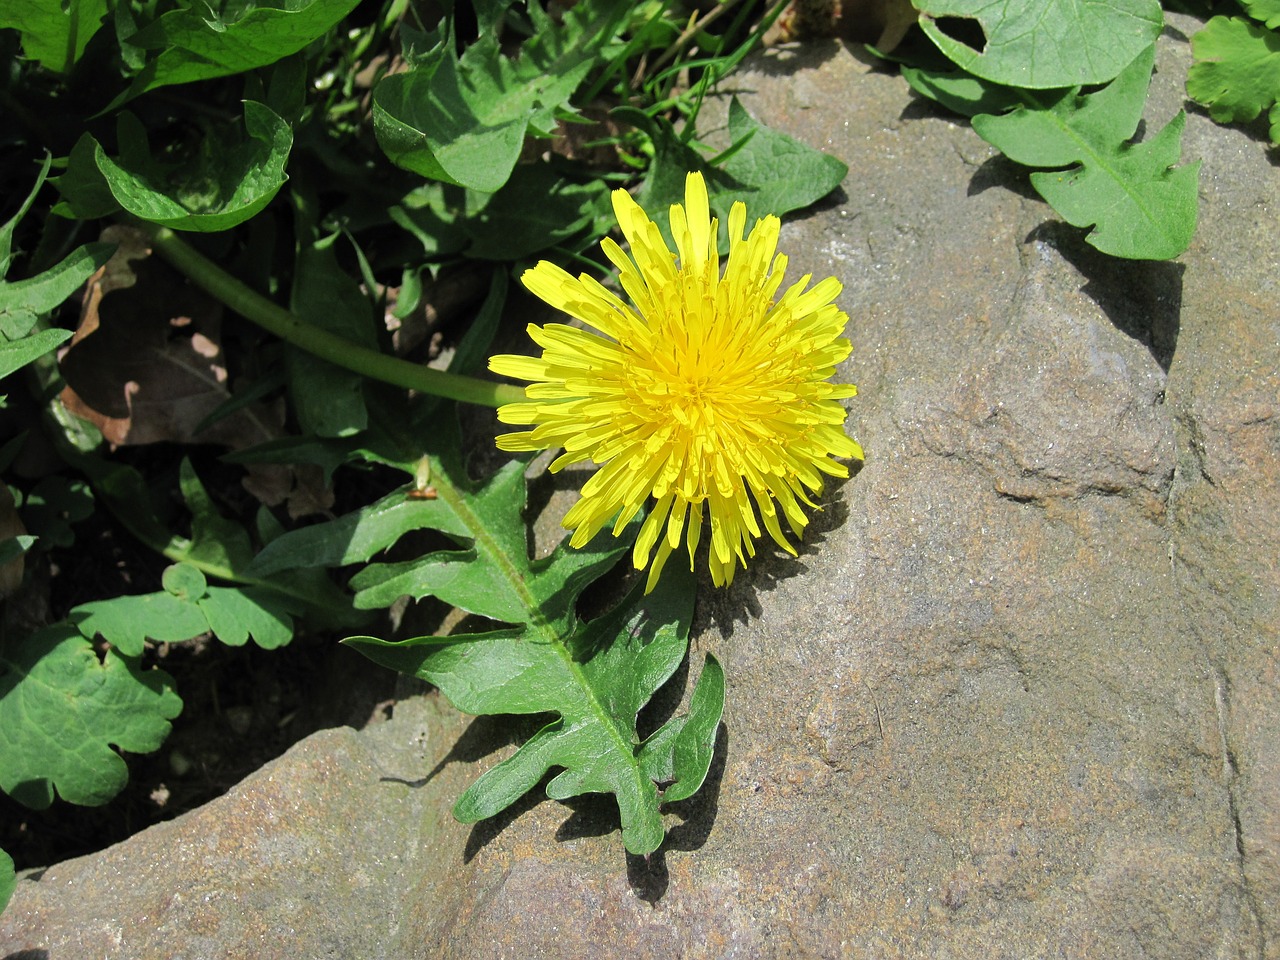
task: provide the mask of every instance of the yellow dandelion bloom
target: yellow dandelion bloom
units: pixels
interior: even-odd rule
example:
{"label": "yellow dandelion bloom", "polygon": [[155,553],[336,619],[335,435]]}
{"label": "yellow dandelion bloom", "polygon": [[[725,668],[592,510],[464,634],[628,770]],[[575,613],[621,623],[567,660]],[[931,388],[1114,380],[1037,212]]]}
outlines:
{"label": "yellow dandelion bloom", "polygon": [[614,536],[652,499],[653,504],[633,548],[635,568],[650,566],[647,588],[653,587],[669,555],[685,543],[692,566],[705,521],[710,523],[709,567],[715,585],[731,584],[737,562],[744,566],[764,528],[776,543],[794,555],[779,518],[799,537],[809,521],[801,507],[822,487],[822,474],[847,478],[847,467],[831,458],[862,458],[861,446],[843,432],[846,413],[839,401],[856,395],[856,387],[829,381],[852,347],[841,335],[849,318],[832,302],[843,288],[831,277],[807,290],[809,274],[779,294],[787,258],[775,252],[781,222],[774,215],[758,220],[745,240],[746,207],[735,202],[729,216],[729,256],[722,276],[717,248],[718,220],[711,218],[703,176],[688,174],[684,204],[670,207],[670,225],[679,255],[668,249],[657,227],[624,189],[612,193],[613,207],[632,255],[607,238],[602,249],[618,270],[629,305],[585,273],[577,278],[545,260],[523,274],[529,291],[604,335],[562,324],[530,325],[527,332],[543,350],[541,358],[499,354],[489,361],[493,372],[530,381],[525,400],[499,408],[500,421],[534,428],[498,437],[498,447],[509,452],[564,448],[550,470],[589,459],[599,465],[563,521],[576,548],[584,545],[612,520]]}

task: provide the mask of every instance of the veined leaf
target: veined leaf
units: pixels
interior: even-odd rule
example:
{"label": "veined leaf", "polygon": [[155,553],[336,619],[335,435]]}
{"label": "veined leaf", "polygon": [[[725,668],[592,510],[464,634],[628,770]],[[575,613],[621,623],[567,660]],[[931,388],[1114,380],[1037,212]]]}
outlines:
{"label": "veined leaf", "polygon": [[67,73],[81,57],[89,41],[100,27],[108,9],[106,0],[6,0],[0,11],[0,28],[15,28],[21,33],[23,51],[27,57],[39,61],[45,68],[58,73]]}
{"label": "veined leaf", "polygon": [[487,771],[458,799],[453,812],[461,822],[475,822],[500,812],[533,788],[552,768],[563,768],[546,786],[547,796],[559,800],[587,793],[613,793],[619,805],[624,846],[633,854],[648,854],[660,846],[665,834],[659,809],[664,785],[671,799],[682,799],[697,791],[705,778],[723,708],[723,675],[713,658],[708,658],[686,716],[674,719],[641,744],[634,727],[637,713],[676,670],[686,653],[694,593],[694,577],[683,566],[663,577],[647,597],[640,582],[613,611],[584,625],[571,616],[555,626],[535,621],[529,627],[450,637],[421,637],[394,644],[368,637],[345,640],[375,661],[436,684],[459,709],[473,714],[526,714],[550,712],[559,715],[510,756]]}
{"label": "veined leaf", "polygon": [[[647,209],[661,209],[683,201],[686,172],[700,170],[707,181],[710,205],[723,226],[734,201],[745,201],[752,216],[782,215],[808,206],[830,193],[842,182],[849,169],[842,161],[755,121],[734,96],[730,103],[728,121],[730,139],[740,147],[720,167],[712,166],[695,150],[683,142],[668,121],[660,118],[650,119],[636,111],[618,110],[614,113],[643,128],[654,141],[655,156],[638,201]],[[673,245],[665,218],[659,218],[658,227],[669,245]],[[722,252],[727,250],[727,234],[721,234]]]}
{"label": "veined leaf", "polygon": [[[1196,101],[1208,107],[1211,117],[1219,123],[1250,121],[1269,108],[1269,136],[1274,143],[1280,142],[1280,33],[1244,19],[1218,16],[1211,19],[1191,40],[1195,60],[1187,77],[1187,92]],[[1249,9],[1257,17],[1267,16],[1267,26],[1280,26],[1280,4],[1273,10],[1264,9],[1261,4],[1252,4]]]}
{"label": "veined leaf", "polygon": [[[1089,85],[1109,81],[1158,37],[1164,23],[1160,0],[912,0],[920,13],[920,25],[941,51],[962,69],[995,83],[1033,89]],[[985,36],[985,44],[979,50],[941,30],[938,18],[965,18],[976,22]]]}
{"label": "veined leaf", "polygon": [[1116,256],[1137,259],[1169,259],[1185,251],[1195,231],[1199,161],[1173,170],[1179,158],[1185,115],[1180,113],[1148,142],[1128,145],[1140,119],[1154,61],[1152,45],[1102,90],[1080,97],[1078,89],[1038,95],[1035,101],[1000,116],[981,114],[972,119],[974,130],[1016,162],[1039,167],[1070,167],[1062,171],[1032,173],[1030,182],[1064,219],[1077,227],[1093,227],[1086,239],[1099,250]]}
{"label": "veined leaf", "polygon": [[[372,306],[355,281],[339,267],[334,247],[340,235],[335,235],[313,242],[301,242],[298,250],[290,299],[290,310],[307,322],[362,346],[374,348],[378,346]],[[299,422],[307,432],[319,437],[350,437],[365,429],[369,421],[364,392],[366,378],[290,345],[285,354],[291,396]]]}
{"label": "veined leaf", "polygon": [[284,596],[252,587],[209,587],[203,574],[193,565],[183,563],[170,566],[163,575],[164,592],[142,595],[128,595],[83,604],[72,609],[69,619],[88,640],[100,636],[124,655],[139,656],[147,639],[162,642],[182,642],[210,632],[229,646],[242,646],[251,635],[260,648],[273,649],[288,643],[294,635],[292,614],[301,607]]}
{"label": "veined leaf", "polygon": [[[224,231],[254,216],[268,204],[287,178],[284,169],[294,140],[290,126],[265,105],[248,99],[244,103],[244,136],[218,137],[210,132],[196,161],[171,167],[160,163],[152,155],[144,126],[129,112],[121,112],[118,123],[121,155],[118,160],[108,157],[100,145],[95,145],[93,158],[113,197],[125,210],[142,219],[178,230],[213,232]],[[72,178],[88,194],[95,195],[89,174],[81,173]]]}
{"label": "veined leaf", "polygon": [[208,4],[196,4],[167,12],[129,38],[132,47],[158,51],[112,108],[146,91],[160,87],[237,74],[265,66],[296,53],[327,32],[356,7],[358,0],[294,0],[288,3],[267,5],[237,4],[238,18],[223,21]]}
{"label": "veined leaf", "polygon": [[127,781],[127,766],[114,748],[132,752],[152,752],[163,742],[182,707],[169,676],[159,669],[142,670],[137,660],[108,649],[100,660],[90,644],[71,624],[60,623],[32,635],[0,641],[0,789],[30,808],[44,809],[53,801],[54,791],[66,801],[84,805],[107,803]]}
{"label": "veined leaf", "polygon": [[554,712],[560,716],[510,757],[481,777],[459,800],[454,813],[466,823],[496,814],[536,784],[550,767],[565,768],[548,786],[548,796],[561,799],[587,792],[613,792],[619,801],[626,849],[639,854],[654,851],[663,839],[659,785],[677,784],[675,796],[688,796],[703,782],[723,707],[723,679],[717,664],[709,660],[688,717],[675,719],[642,743],[635,730],[636,714],[677,668],[686,653],[694,593],[692,573],[665,575],[652,595],[644,597],[642,582],[613,611],[586,624],[579,620],[575,606],[581,592],[626,553],[639,521],[615,537],[601,535],[579,551],[562,542],[549,557],[531,561],[522,513],[525,501],[524,463],[512,461],[479,487],[465,479],[456,425],[445,431],[441,454],[431,457],[430,499],[415,498],[416,485],[394,492],[376,504],[335,521],[287,533],[270,542],[248,570],[260,576],[307,565],[333,566],[365,561],[412,530],[435,530],[457,545],[404,562],[369,564],[351,580],[359,607],[386,606],[399,597],[433,595],[461,609],[513,625],[484,633],[418,638],[397,643],[359,636],[346,641],[379,663],[437,684],[459,709],[476,714]]}
{"label": "veined leaf", "polygon": [[522,46],[520,58],[511,60],[500,53],[496,37],[487,32],[459,57],[451,44],[440,45],[409,71],[384,77],[374,89],[374,128],[380,146],[397,165],[427,177],[489,193],[500,190],[514,168],[528,129],[547,134],[553,126],[555,111],[565,105],[590,70],[599,49],[613,38],[632,8],[626,3],[606,0],[607,15],[601,16],[597,4],[581,4],[566,10],[562,26],[553,25],[536,4],[529,5],[530,16],[535,18],[536,34]]}
{"label": "veined leaf", "polygon": [[[32,189],[15,215],[0,228],[0,337],[12,341],[25,337],[40,317],[49,313],[71,296],[110,256],[114,248],[111,244],[97,243],[87,244],[76,249],[55,266],[37,276],[14,282],[4,282],[11,263],[12,240],[15,229],[29,209],[45,180],[52,162],[47,157]],[[39,344],[29,343],[26,347],[6,352],[11,359],[35,348]],[[58,331],[45,331],[43,343],[48,343]],[[0,374],[4,376],[17,366]]]}

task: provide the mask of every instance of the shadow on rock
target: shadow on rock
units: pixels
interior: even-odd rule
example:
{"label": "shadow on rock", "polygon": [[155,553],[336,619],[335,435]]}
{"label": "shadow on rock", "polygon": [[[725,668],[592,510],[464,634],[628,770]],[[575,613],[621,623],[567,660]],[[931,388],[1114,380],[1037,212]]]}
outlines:
{"label": "shadow on rock", "polygon": [[497,714],[476,716],[443,758],[423,777],[413,780],[387,775],[380,778],[380,782],[394,782],[414,788],[420,788],[430,783],[451,763],[475,763],[504,747],[523,742],[553,719],[553,714],[540,714],[521,716]]}
{"label": "shadow on rock", "polygon": [[[739,568],[732,585],[726,589],[715,589],[703,582],[692,632],[696,636],[712,625],[726,638],[731,637],[738,624],[748,624],[763,613],[758,594],[770,592],[782,581],[808,571],[806,559],[815,555],[818,547],[830,533],[844,525],[849,515],[848,505],[835,494],[862,471],[864,463],[852,462],[849,478],[828,478],[818,510],[807,510],[810,520],[801,537],[789,536],[798,553],[794,557],[787,554],[768,537],[756,541],[757,556],[749,560],[745,570]],[[698,570],[707,570],[705,543],[699,551]],[[704,573],[699,580],[710,580]]]}
{"label": "shadow on rock", "polygon": [[553,774],[549,772],[542,780],[504,810],[474,824],[464,848],[463,857],[464,863],[469,863],[491,842],[496,838],[521,816],[547,800],[545,789]]}
{"label": "shadow on rock", "polygon": [[1028,200],[1044,202],[1032,185],[1029,176],[1030,170],[1025,166],[1016,163],[1001,153],[982,162],[972,176],[967,190],[967,196],[973,197],[993,188],[1001,188]]}
{"label": "shadow on rock", "polygon": [[1052,245],[1087,281],[1081,290],[1094,301],[1116,328],[1144,345],[1164,372],[1168,372],[1176,349],[1182,311],[1184,266],[1177,262],[1124,260],[1104,254],[1087,243],[1081,230],[1059,221],[1050,221],[1037,227],[1026,237],[1029,242],[1040,241]]}

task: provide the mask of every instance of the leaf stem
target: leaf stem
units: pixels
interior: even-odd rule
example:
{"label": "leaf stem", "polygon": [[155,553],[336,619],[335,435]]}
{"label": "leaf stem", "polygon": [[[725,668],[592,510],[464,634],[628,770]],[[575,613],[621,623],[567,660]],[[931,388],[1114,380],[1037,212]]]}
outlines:
{"label": "leaf stem", "polygon": [[524,388],[441,371],[364,347],[310,324],[259,294],[200,254],[168,228],[141,222],[155,251],[202,289],[230,309],[283,340],[322,359],[375,380],[445,398],[484,406],[495,407],[524,399]]}

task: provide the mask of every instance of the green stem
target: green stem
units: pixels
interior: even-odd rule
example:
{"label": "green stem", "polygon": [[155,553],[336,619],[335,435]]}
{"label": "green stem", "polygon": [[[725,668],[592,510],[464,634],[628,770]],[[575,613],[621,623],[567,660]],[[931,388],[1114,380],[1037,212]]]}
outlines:
{"label": "green stem", "polygon": [[308,323],[259,294],[205,258],[168,228],[144,223],[140,226],[149,236],[154,250],[202,289],[230,309],[283,340],[331,363],[379,381],[453,400],[491,407],[524,400],[524,388],[450,373],[414,363],[364,347]]}

